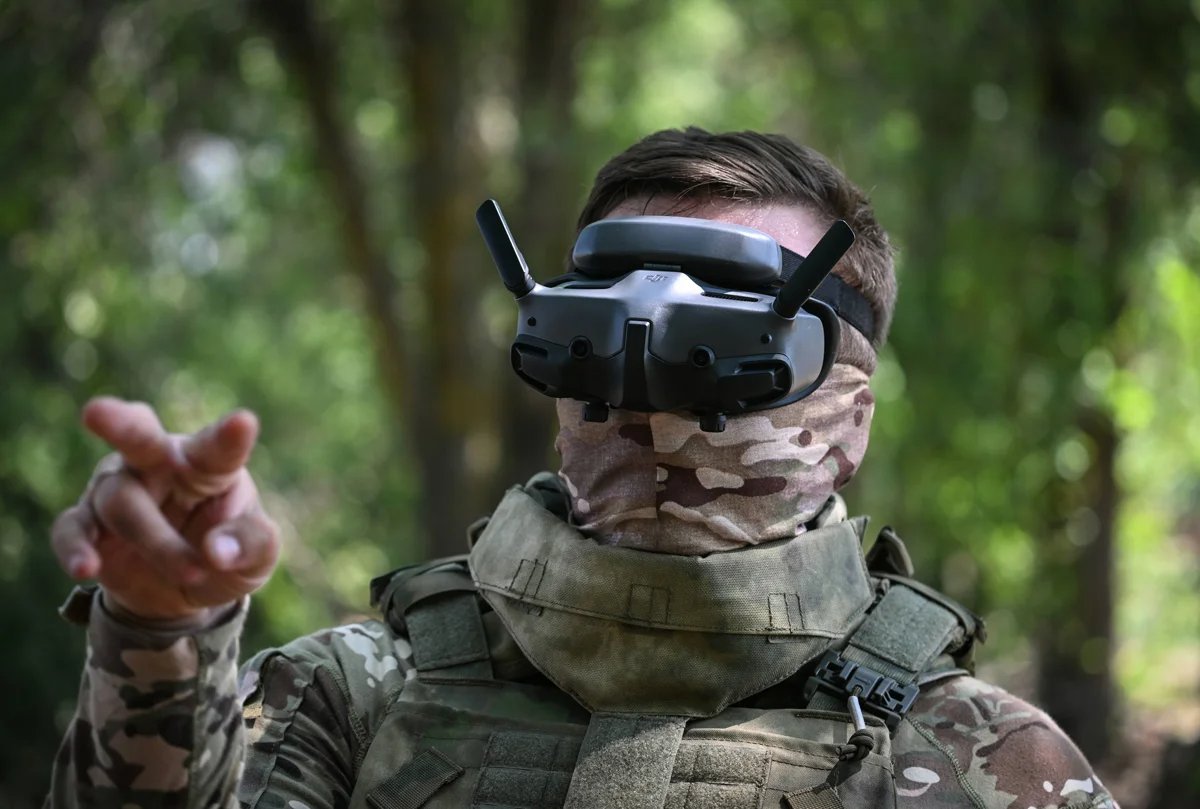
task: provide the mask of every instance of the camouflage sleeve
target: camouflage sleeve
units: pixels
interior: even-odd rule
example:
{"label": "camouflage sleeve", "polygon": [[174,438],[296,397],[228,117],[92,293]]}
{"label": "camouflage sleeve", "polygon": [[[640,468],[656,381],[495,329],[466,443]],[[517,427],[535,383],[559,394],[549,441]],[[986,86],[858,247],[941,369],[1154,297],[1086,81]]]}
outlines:
{"label": "camouflage sleeve", "polygon": [[388,705],[395,699],[413,667],[411,646],[380,622],[368,621],[321,631],[276,650],[261,652],[246,664],[242,676],[243,713],[247,731],[245,767],[238,793],[242,807],[249,809],[331,809],[348,805],[358,768]]}
{"label": "camouflage sleeve", "polygon": [[326,630],[254,656],[238,676],[236,664],[245,604],[212,628],[192,632],[135,626],[113,616],[96,597],[77,593],[63,610],[72,620],[88,622],[88,649],[77,709],[54,765],[47,809],[235,809],[331,809],[346,806],[360,761],[388,706],[413,670],[410,644],[383,624],[371,621]]}
{"label": "camouflage sleeve", "polygon": [[1118,809],[1116,804],[1076,746],[1044,712],[997,687],[964,675],[927,687],[900,727],[895,737],[894,758],[899,809],[959,809]]}
{"label": "camouflage sleeve", "polygon": [[46,806],[55,809],[82,807],[134,809],[163,809],[232,806],[241,754],[241,721],[235,698],[238,640],[245,612],[243,603],[211,628],[193,632],[133,625],[115,618],[92,593],[77,591],[64,610],[88,621],[88,645],[77,708],[55,762]]}

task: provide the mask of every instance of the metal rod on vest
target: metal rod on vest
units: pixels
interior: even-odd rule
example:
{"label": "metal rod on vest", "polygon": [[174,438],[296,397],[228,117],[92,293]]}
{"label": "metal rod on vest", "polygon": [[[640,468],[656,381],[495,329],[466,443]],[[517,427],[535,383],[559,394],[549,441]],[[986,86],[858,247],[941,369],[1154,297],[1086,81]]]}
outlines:
{"label": "metal rod on vest", "polygon": [[864,719],[859,698],[861,688],[856,686],[848,695],[847,704],[854,728],[854,732],[850,737],[847,744],[842,746],[840,753],[841,759],[845,761],[855,761],[866,757],[874,748],[874,740],[869,731]]}
{"label": "metal rod on vest", "polygon": [[856,731],[861,731],[866,729],[866,724],[862,712],[857,691],[849,695],[848,700],[848,706],[853,722]]}

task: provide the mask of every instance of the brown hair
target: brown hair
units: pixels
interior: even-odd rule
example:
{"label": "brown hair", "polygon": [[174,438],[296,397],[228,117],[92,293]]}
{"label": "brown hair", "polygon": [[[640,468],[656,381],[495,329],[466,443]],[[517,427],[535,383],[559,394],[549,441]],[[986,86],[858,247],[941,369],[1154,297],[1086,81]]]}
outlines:
{"label": "brown hair", "polygon": [[748,202],[789,202],[805,206],[825,224],[843,218],[857,234],[856,242],[837,267],[836,274],[863,294],[874,310],[877,328],[873,347],[855,328],[845,326],[838,359],[872,373],[876,364],[876,350],[884,343],[893,313],[897,291],[893,255],[886,231],[878,224],[867,196],[823,155],[784,136],[752,132],[712,133],[696,127],[654,132],[611,159],[600,169],[578,220],[579,229],[605,216],[625,200],[668,194],[682,201],[703,198]]}

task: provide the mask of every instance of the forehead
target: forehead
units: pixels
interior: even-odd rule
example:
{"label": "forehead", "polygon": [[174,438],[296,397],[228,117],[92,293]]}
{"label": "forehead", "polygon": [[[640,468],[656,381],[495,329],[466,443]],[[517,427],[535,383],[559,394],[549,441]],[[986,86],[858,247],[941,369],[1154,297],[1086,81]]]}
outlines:
{"label": "forehead", "polygon": [[802,255],[807,255],[827,229],[808,208],[798,204],[777,202],[757,203],[701,199],[680,201],[672,196],[632,197],[618,205],[605,218],[647,215],[674,215],[714,220],[754,228],[772,237],[784,247]]}

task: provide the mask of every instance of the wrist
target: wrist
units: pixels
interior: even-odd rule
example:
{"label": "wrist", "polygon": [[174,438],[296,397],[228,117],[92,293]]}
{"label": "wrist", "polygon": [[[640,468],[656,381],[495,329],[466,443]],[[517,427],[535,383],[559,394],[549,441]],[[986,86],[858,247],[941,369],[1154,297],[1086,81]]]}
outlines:
{"label": "wrist", "polygon": [[187,633],[203,630],[219,624],[237,610],[240,602],[236,601],[212,607],[205,607],[184,613],[168,614],[156,614],[133,608],[123,603],[120,599],[101,587],[97,595],[100,599],[101,607],[120,623],[137,628],[160,632]]}

